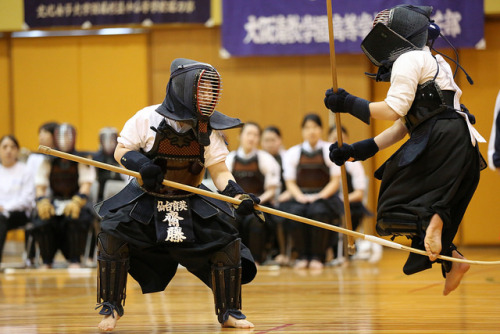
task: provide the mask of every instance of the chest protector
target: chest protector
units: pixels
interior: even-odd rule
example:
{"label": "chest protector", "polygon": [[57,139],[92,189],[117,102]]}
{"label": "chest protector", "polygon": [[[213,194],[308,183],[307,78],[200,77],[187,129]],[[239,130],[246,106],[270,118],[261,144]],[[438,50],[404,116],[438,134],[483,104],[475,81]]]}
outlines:
{"label": "chest protector", "polygon": [[296,183],[303,193],[316,193],[322,190],[330,180],[329,168],[325,165],[322,148],[310,153],[302,150],[297,168]]}
{"label": "chest protector", "polygon": [[[191,186],[198,187],[202,182],[205,170],[204,161],[204,147],[198,141],[193,129],[183,133],[178,132],[170,126],[163,120],[156,131],[156,135],[154,145],[150,151],[143,153],[163,170],[165,179]],[[171,187],[163,186],[158,195],[168,196],[178,194],[180,191]]]}
{"label": "chest protector", "polygon": [[416,127],[425,121],[449,109],[453,109],[455,91],[441,90],[434,80],[430,80],[421,85],[418,86],[415,96],[415,98],[410,109],[405,117],[404,116],[405,123],[411,134]]}
{"label": "chest protector", "polygon": [[78,163],[71,161],[59,158],[55,158],[52,163],[49,179],[50,187],[52,191],[55,198],[65,199],[69,199],[79,191],[78,178],[79,180],[78,167]]}
{"label": "chest protector", "polygon": [[257,155],[249,159],[242,159],[236,155],[234,160],[233,169],[232,173],[236,181],[246,192],[261,195],[264,191],[265,176],[260,172],[259,166],[258,159]]}

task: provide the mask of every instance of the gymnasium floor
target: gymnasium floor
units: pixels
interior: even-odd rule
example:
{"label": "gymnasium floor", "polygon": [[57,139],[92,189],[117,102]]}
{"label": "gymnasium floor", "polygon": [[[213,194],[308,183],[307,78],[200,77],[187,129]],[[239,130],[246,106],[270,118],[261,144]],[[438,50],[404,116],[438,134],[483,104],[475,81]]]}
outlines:
{"label": "gymnasium floor", "polygon": [[[406,276],[400,271],[408,253],[385,248],[382,260],[376,264],[356,260],[343,267],[327,267],[322,272],[298,271],[289,268],[261,267],[254,282],[243,287],[243,311],[255,325],[254,330],[222,329],[215,318],[211,291],[182,267],[165,292],[147,295],[142,295],[138,285],[129,277],[124,317],[119,321],[115,333],[355,333],[500,333],[500,266],[472,266],[458,289],[446,297],[442,296],[443,281],[439,266],[414,276]],[[95,269],[60,269],[45,270],[7,269],[0,276],[0,333],[98,333],[96,326],[100,319],[94,309],[96,302],[96,287]],[[462,252],[471,260],[500,260],[500,248],[461,248]],[[21,258],[6,255],[4,267],[18,263]]]}

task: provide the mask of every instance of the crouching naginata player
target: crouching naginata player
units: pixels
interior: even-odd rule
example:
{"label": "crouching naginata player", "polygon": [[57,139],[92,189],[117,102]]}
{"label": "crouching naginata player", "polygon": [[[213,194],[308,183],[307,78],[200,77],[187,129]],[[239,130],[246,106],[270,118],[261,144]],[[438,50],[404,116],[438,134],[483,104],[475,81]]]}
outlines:
{"label": "crouching naginata player", "polygon": [[180,263],[213,290],[217,318],[223,327],[249,328],[254,327],[241,311],[241,285],[252,281],[256,274],[256,267],[248,248],[241,243],[237,230],[219,216],[224,215],[234,216],[232,207],[225,202],[163,186],[160,182],[164,179],[202,188],[201,181],[207,168],[217,188],[225,195],[241,199],[242,203],[235,210],[240,214],[254,214],[253,205],[260,200],[252,194],[246,194],[234,180],[225,163],[228,151],[220,130],[241,126],[240,120],[226,116],[214,110],[221,93],[220,75],[211,65],[183,58],[172,61],[171,74],[163,103],[142,109],[127,121],[120,135],[114,157],[126,168],[141,173],[142,185],[135,178],[120,193],[96,206],[96,210],[102,218],[101,227],[102,231],[98,236],[98,303],[104,318],[99,325],[99,329],[110,332],[124,312],[127,272],[140,284],[143,293],[163,291],[173,277]]}
{"label": "crouching naginata player", "polygon": [[[433,55],[430,50],[435,40],[440,34],[439,29],[429,18],[433,7],[402,5],[381,12],[376,16],[373,28],[363,41],[361,47],[373,64],[379,67],[378,73],[372,76],[378,81],[390,81],[390,87],[385,100],[380,102],[370,102],[352,95],[340,88],[335,94],[331,89],[326,92],[325,105],[334,112],[347,112],[369,124],[370,118],[396,121],[393,125],[375,137],[339,148],[335,143],[330,149],[330,159],[339,165],[348,160],[364,160],[403,139],[407,133],[410,137],[376,172],[374,176],[382,180],[379,193],[376,231],[381,235],[404,235],[412,239],[412,247],[425,250],[428,257],[411,253],[403,268],[404,273],[409,275],[430,268],[440,254],[463,259],[452,242],[479,181],[480,170],[486,166],[479,152],[477,142],[485,141],[473,127],[474,117],[459,101],[462,92],[455,82],[453,73],[448,63],[439,55]],[[443,293],[445,296],[458,287],[463,276],[469,268],[469,264],[438,260],[442,265],[442,273],[446,280]]]}

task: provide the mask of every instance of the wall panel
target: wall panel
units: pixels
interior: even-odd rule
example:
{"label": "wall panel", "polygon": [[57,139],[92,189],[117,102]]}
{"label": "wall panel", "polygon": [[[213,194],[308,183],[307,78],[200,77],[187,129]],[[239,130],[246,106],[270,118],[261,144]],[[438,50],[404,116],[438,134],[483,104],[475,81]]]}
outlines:
{"label": "wall panel", "polygon": [[14,130],[22,144],[32,150],[36,149],[38,142],[38,128],[43,122],[52,121],[69,122],[78,126],[80,118],[79,100],[81,87],[80,83],[79,50],[77,39],[62,37],[54,38],[46,38],[12,39],[13,96],[14,115]]}
{"label": "wall panel", "polygon": [[0,136],[8,133],[12,132],[11,123],[12,117],[10,109],[11,92],[10,81],[11,83],[10,68],[9,45],[9,40],[6,38],[0,38],[0,119],[2,120],[0,123]]}
{"label": "wall panel", "polygon": [[148,93],[149,89],[147,39],[147,35],[127,35],[122,36],[55,37],[41,38],[21,38],[12,40],[14,84],[14,129],[24,146],[34,150],[38,146],[37,130],[41,124],[48,121],[69,122],[77,128],[77,148],[83,150],[96,150],[98,146],[98,130],[105,126],[113,126],[120,129],[128,118],[148,103]]}
{"label": "wall panel", "polygon": [[[489,140],[493,118],[494,107],[496,98],[500,90],[500,41],[498,37],[498,31],[500,31],[500,20],[489,20],[485,27],[486,50],[462,50],[460,54],[462,64],[474,80],[474,85],[470,86],[462,73],[459,77],[463,91],[463,102],[477,118],[476,128],[486,140]],[[461,228],[462,232],[461,238],[465,244],[500,244],[500,208],[499,204],[500,174],[488,168],[481,173],[481,179],[475,195],[464,218]],[[487,151],[488,143],[482,143],[478,145],[483,155],[487,160]]]}
{"label": "wall panel", "polygon": [[127,119],[148,104],[149,85],[148,68],[147,35],[125,35],[123,36],[90,36],[80,39],[80,56],[81,79],[80,100],[81,109],[80,130],[82,147],[94,150],[98,149],[98,131],[105,126],[114,126],[120,131]]}

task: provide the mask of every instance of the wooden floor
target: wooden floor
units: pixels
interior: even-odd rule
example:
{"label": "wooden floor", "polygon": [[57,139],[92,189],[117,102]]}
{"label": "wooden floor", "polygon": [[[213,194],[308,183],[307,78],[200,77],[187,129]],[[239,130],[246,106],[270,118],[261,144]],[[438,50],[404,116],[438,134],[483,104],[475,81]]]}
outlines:
{"label": "wooden floor", "polygon": [[[282,268],[262,267],[253,283],[243,286],[243,311],[255,325],[254,330],[221,329],[214,314],[212,292],[184,269],[180,269],[169,287],[162,293],[142,295],[136,282],[130,279],[124,317],[119,321],[114,333],[318,333],[500,333],[500,266],[473,266],[457,291],[446,297],[442,297],[443,280],[438,266],[426,272],[407,277],[400,271],[407,254],[401,251],[386,249],[380,263],[352,262],[346,267],[329,267],[319,273]],[[100,318],[95,310],[95,269],[78,269],[27,270],[17,269],[0,274],[0,333],[98,333],[96,326]],[[500,260],[500,248],[463,248],[463,252],[472,260]]]}

